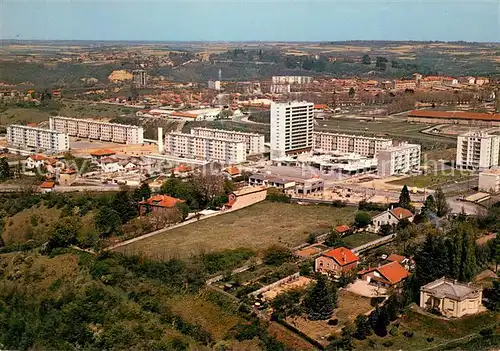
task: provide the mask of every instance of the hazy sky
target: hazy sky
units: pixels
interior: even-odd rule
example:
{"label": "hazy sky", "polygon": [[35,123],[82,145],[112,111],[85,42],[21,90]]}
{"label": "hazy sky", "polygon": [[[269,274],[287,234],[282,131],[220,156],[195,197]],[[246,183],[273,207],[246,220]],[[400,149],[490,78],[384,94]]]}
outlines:
{"label": "hazy sky", "polygon": [[440,40],[491,41],[500,42],[500,0],[470,0],[466,1],[436,0],[394,0],[390,1],[368,0],[361,1],[353,0],[338,1],[334,0],[297,1],[231,0],[219,1],[197,0],[148,1],[142,0],[76,0],[0,0],[1,19],[0,35],[1,39],[68,39],[91,40],[180,40],[235,41],[257,40],[268,41],[386,40]]}

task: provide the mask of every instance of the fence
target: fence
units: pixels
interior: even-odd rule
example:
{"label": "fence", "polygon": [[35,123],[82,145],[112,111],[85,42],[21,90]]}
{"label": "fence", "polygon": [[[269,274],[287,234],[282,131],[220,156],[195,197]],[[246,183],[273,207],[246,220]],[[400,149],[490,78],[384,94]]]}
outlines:
{"label": "fence", "polygon": [[273,289],[284,284],[292,282],[298,280],[300,276],[300,272],[296,272],[296,273],[281,279],[275,282],[261,288],[255,291],[250,293],[248,296],[252,296],[254,297],[258,296],[258,295]]}

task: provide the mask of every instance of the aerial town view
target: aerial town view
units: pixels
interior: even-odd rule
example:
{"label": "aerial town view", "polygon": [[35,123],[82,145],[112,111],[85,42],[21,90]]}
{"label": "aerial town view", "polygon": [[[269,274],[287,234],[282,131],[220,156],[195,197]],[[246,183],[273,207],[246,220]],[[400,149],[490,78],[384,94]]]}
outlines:
{"label": "aerial town view", "polygon": [[0,7],[0,350],[154,350],[279,351],[292,350],[500,350],[500,26],[500,2],[421,2],[415,0],[328,2],[199,1],[111,2],[4,1]]}

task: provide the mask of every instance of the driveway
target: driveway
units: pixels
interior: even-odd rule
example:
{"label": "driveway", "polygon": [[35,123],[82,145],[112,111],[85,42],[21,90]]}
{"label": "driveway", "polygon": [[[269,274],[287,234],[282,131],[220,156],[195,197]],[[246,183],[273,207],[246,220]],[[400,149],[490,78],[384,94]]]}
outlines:
{"label": "driveway", "polygon": [[361,296],[370,297],[377,297],[386,296],[387,292],[385,288],[381,288],[368,284],[368,282],[363,280],[357,279],[356,281],[348,285],[345,289],[348,291]]}

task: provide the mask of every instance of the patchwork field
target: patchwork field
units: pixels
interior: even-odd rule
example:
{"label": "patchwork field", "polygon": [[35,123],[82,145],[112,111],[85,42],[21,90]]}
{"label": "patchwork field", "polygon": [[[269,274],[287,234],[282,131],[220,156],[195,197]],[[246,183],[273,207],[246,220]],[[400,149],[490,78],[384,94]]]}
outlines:
{"label": "patchwork field", "polygon": [[339,208],[314,205],[305,206],[282,203],[263,202],[234,212],[221,215],[169,231],[116,249],[118,251],[129,254],[142,254],[152,258],[165,259],[172,257],[184,258],[205,252],[210,252],[243,247],[260,250],[275,244],[287,245],[292,247],[304,243],[310,232],[329,231],[333,223],[338,220],[349,223],[353,220],[356,209],[351,207]]}

